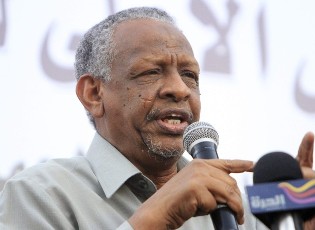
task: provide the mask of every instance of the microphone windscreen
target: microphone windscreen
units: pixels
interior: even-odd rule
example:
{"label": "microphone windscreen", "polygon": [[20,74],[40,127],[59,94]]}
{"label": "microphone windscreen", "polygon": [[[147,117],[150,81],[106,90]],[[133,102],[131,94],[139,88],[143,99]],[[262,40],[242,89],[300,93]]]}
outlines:
{"label": "microphone windscreen", "polygon": [[254,167],[253,182],[255,184],[272,182],[276,182],[289,180],[302,179],[303,177],[298,161],[288,154],[283,152],[271,152],[261,157],[257,162]]}
{"label": "microphone windscreen", "polygon": [[[298,161],[290,155],[286,153],[282,152],[273,152],[266,154],[260,158],[257,162],[254,167],[253,178],[253,183],[256,184],[266,183],[279,182],[293,180],[303,179],[303,175],[299,165]],[[261,214],[254,215],[267,226],[270,227],[273,222],[278,218],[278,214],[285,213],[283,212],[276,212],[270,211],[269,213]],[[299,213],[303,220],[309,219],[314,213],[314,209],[307,209],[305,210],[301,210]]]}
{"label": "microphone windscreen", "polygon": [[206,122],[204,122],[198,121],[191,124],[185,129],[183,136],[183,141],[184,147],[187,152],[191,152],[189,150],[194,142],[206,138],[212,139],[218,146],[219,140],[219,136],[216,130],[215,130],[213,126]]}

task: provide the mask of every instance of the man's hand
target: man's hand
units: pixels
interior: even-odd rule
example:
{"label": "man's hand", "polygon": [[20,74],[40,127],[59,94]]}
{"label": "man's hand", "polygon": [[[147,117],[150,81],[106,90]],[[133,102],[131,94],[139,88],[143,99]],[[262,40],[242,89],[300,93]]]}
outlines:
{"label": "man's hand", "polygon": [[253,162],[240,160],[206,160],[194,159],[183,169],[164,185],[151,197],[145,202],[141,206],[133,216],[128,220],[134,229],[172,229],[179,228],[185,221],[194,216],[201,215],[205,215],[211,213],[217,206],[217,202],[227,204],[235,213],[238,223],[241,224],[244,222],[244,212],[240,190],[237,185],[236,180],[229,175],[231,173],[241,173],[247,171],[252,171],[253,167]]}
{"label": "man's hand", "polygon": [[[303,138],[298,151],[297,160],[298,160],[301,167],[302,172],[305,179],[310,179],[315,178],[315,174],[313,170],[313,159],[314,139],[314,134],[310,132],[307,132]],[[306,230],[314,230],[315,228],[315,214],[314,217],[307,221],[306,221],[304,226]]]}
{"label": "man's hand", "polygon": [[298,160],[302,170],[303,176],[303,177],[307,179],[314,178],[315,176],[313,169],[313,159],[314,139],[314,134],[311,132],[307,132],[303,138],[298,151],[297,160]]}

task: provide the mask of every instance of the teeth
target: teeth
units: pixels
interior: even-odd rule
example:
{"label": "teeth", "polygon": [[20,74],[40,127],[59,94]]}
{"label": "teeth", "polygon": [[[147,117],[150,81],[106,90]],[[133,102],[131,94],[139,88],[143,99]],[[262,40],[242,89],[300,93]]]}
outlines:
{"label": "teeth", "polygon": [[166,122],[170,124],[174,124],[174,125],[182,123],[181,122],[181,121],[177,119],[167,119]]}

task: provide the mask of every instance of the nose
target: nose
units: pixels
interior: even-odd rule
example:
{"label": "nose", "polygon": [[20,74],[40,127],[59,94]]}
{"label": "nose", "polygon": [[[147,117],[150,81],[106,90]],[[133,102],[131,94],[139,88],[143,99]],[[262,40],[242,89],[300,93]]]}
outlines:
{"label": "nose", "polygon": [[186,84],[183,80],[179,73],[176,70],[176,73],[169,74],[169,75],[164,78],[164,83],[159,92],[161,98],[169,98],[176,102],[183,101],[181,100],[187,101],[191,94],[191,90]]}

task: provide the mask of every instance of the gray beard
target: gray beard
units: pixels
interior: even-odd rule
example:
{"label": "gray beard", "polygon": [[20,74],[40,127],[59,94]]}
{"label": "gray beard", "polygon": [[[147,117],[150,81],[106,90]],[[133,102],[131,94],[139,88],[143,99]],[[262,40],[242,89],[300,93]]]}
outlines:
{"label": "gray beard", "polygon": [[174,158],[178,158],[183,154],[184,150],[181,148],[176,148],[174,147],[170,148],[166,148],[166,147],[162,145],[162,143],[152,140],[154,139],[150,136],[146,136],[148,137],[144,138],[144,141],[149,150],[148,153],[152,156],[159,157],[165,159]]}

